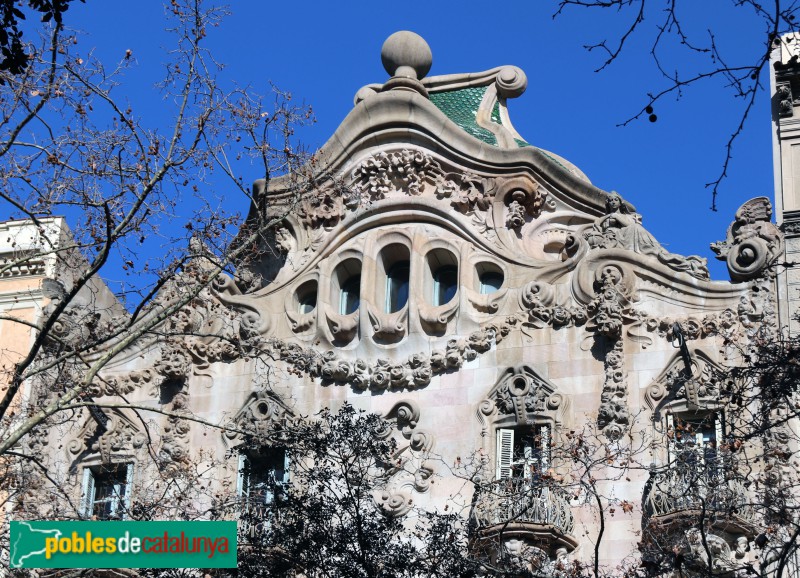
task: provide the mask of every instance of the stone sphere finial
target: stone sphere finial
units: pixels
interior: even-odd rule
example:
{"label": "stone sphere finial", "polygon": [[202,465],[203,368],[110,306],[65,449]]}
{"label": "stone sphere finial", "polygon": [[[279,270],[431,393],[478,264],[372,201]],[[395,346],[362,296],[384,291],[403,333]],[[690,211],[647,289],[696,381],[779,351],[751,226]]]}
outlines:
{"label": "stone sphere finial", "polygon": [[383,45],[381,52],[382,63],[388,74],[394,77],[404,77],[419,80],[425,77],[432,65],[432,52],[426,41],[416,33],[409,31],[398,31],[387,38]]}

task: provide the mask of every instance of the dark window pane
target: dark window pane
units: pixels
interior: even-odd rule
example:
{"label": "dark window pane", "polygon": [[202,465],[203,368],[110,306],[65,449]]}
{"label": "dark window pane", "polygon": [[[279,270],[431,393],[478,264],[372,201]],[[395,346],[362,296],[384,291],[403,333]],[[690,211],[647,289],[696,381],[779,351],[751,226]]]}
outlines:
{"label": "dark window pane", "polygon": [[342,285],[340,299],[340,314],[348,315],[356,311],[360,305],[360,275],[352,276]]}
{"label": "dark window pane", "polygon": [[404,307],[408,300],[409,280],[409,262],[399,262],[392,266],[387,276],[387,291],[386,312],[393,312],[397,311]]}
{"label": "dark window pane", "polygon": [[447,303],[456,295],[458,284],[458,271],[456,267],[452,266],[447,266],[438,268],[434,274],[434,305],[442,305]]}

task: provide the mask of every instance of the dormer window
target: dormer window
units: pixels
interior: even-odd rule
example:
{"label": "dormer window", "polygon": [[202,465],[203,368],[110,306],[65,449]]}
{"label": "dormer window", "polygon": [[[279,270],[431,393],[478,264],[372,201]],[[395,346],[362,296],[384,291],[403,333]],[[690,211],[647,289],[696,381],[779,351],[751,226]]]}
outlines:
{"label": "dormer window", "polygon": [[386,296],[385,311],[388,313],[396,312],[403,308],[407,303],[409,294],[409,277],[410,267],[408,261],[401,261],[393,264],[387,273],[386,284]]}

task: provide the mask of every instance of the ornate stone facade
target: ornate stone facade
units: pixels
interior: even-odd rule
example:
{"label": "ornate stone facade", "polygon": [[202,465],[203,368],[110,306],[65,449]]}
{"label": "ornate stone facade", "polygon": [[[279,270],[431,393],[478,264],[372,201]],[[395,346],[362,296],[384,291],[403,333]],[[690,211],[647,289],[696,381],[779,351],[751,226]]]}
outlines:
{"label": "ornate stone facade", "polygon": [[[728,263],[732,282],[710,281],[705,258],[670,254],[646,229],[640,215],[621,196],[598,189],[572,163],[526,142],[509,123],[508,100],[524,92],[527,78],[519,68],[503,67],[481,73],[425,78],[424,73],[400,62],[405,74],[359,90],[354,108],[316,158],[331,176],[298,200],[289,177],[253,185],[254,214],[286,215],[271,233],[280,252],[241,264],[236,279],[223,276],[167,322],[180,337],[144,339],[109,365],[92,392],[94,399],[157,406],[162,412],[145,424],[104,408],[109,424],[101,425],[88,416],[67,442],[73,473],[98,461],[134,463],[133,492],[147,474],[143,436],[153,434],[158,460],[175,475],[201,460],[227,464],[204,474],[215,493],[235,488],[237,454],[249,434],[272,435],[279,446],[281,423],[347,402],[386,417],[401,454],[378,501],[389,515],[402,516],[412,504],[442,509],[459,496],[484,545],[494,548],[494,558],[561,575],[574,563],[590,564],[596,554],[607,568],[619,568],[628,554],[682,553],[691,572],[727,572],[739,561],[754,558],[747,546],[755,536],[747,520],[701,536],[687,526],[678,532],[673,520],[693,513],[695,502],[682,503],[669,493],[684,482],[670,478],[672,429],[664,420],[720,413],[720,377],[733,344],[749,344],[764,327],[775,329],[774,265],[783,253],[784,234],[770,221],[771,205],[763,196],[743,204],[715,252]],[[641,531],[662,524],[674,541],[659,546]],[[604,542],[594,552],[599,530],[597,502],[603,503]],[[464,115],[466,94],[480,96],[480,107]],[[222,435],[204,435],[203,423],[225,424]],[[420,52],[428,50],[422,39],[410,38]],[[201,264],[184,274],[202,274]]]}

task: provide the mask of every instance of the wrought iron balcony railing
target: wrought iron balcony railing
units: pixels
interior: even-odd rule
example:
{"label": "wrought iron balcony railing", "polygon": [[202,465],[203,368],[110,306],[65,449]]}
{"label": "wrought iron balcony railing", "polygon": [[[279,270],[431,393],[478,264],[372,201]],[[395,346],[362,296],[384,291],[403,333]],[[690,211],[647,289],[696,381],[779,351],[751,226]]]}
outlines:
{"label": "wrought iron balcony railing", "polygon": [[519,478],[509,478],[496,481],[478,488],[473,515],[479,527],[484,528],[507,524],[524,523],[553,528],[560,533],[567,535],[572,533],[574,521],[566,493],[557,487],[545,485],[541,481]]}
{"label": "wrought iron balcony railing", "polygon": [[704,515],[710,518],[738,518],[741,522],[748,523],[753,522],[754,514],[748,499],[746,489],[740,481],[731,477],[729,469],[721,463],[713,465],[705,465],[699,464],[691,468],[689,464],[680,464],[669,470],[653,474],[644,497],[644,511],[649,518],[657,518],[687,512]]}

